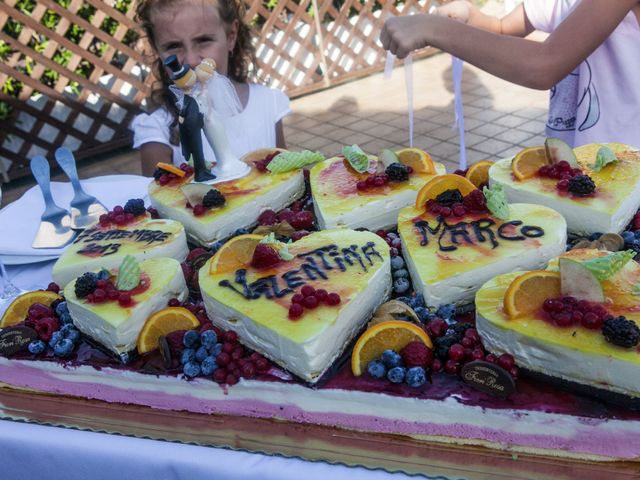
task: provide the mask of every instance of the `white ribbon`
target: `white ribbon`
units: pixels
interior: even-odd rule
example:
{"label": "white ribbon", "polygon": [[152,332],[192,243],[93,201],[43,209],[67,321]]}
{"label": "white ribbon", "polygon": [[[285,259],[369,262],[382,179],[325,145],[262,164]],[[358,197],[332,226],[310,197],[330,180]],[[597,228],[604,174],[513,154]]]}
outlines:
{"label": "white ribbon", "polygon": [[467,169],[465,138],[464,113],[463,110],[461,85],[462,75],[463,61],[456,57],[452,57],[452,72],[454,92],[454,106],[455,118],[453,128],[457,126],[459,134],[459,169],[463,170]]}
{"label": "white ribbon", "polygon": [[[407,97],[407,102],[409,126],[409,146],[413,148],[414,126],[413,90],[413,69],[412,56],[408,55],[404,61],[405,82]],[[390,79],[391,77],[396,56],[389,51],[388,50],[385,64],[384,75],[384,79]]]}

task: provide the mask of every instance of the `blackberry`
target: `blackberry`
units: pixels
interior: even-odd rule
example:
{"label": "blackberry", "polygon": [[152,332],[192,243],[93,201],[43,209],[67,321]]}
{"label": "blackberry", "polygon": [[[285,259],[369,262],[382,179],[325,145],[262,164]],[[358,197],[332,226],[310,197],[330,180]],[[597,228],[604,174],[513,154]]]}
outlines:
{"label": "blackberry", "polygon": [[637,345],[640,341],[640,329],[635,322],[627,319],[623,316],[611,317],[605,320],[602,328],[602,332],[606,340],[611,343],[626,348],[631,348]]}
{"label": "blackberry", "polygon": [[403,181],[407,181],[409,177],[409,172],[408,167],[400,163],[396,162],[391,164],[386,168],[385,172],[391,181],[397,181],[401,182]]}
{"label": "blackberry", "polygon": [[470,328],[474,328],[472,324],[465,322],[460,323],[455,323],[450,326],[447,332],[448,334],[450,333],[454,335],[458,338],[458,341],[462,340],[466,331]]}
{"label": "blackberry", "polygon": [[141,215],[146,213],[146,209],[144,203],[144,199],[129,199],[126,203],[124,207],[124,212],[133,214],[135,216]]}
{"label": "blackberry", "polygon": [[77,279],[75,286],[75,293],[78,298],[83,298],[94,292],[97,286],[97,276],[91,272],[87,272]]}
{"label": "blackberry", "polygon": [[162,169],[158,168],[156,168],[153,173],[153,176],[156,181],[158,181],[163,174],[168,173]]}
{"label": "blackberry", "polygon": [[439,205],[444,206],[450,206],[456,203],[462,203],[464,199],[461,193],[458,189],[450,189],[443,192],[436,197],[436,201]]}
{"label": "blackberry", "polygon": [[436,357],[446,360],[448,357],[449,348],[454,344],[459,342],[460,340],[456,334],[448,334],[434,339],[434,353]]}
{"label": "blackberry", "polygon": [[224,196],[221,192],[216,189],[210,189],[205,195],[203,199],[202,203],[204,207],[209,208],[219,207],[225,204],[226,200]]}
{"label": "blackberry", "polygon": [[580,196],[585,196],[589,195],[595,191],[596,186],[592,179],[587,175],[578,175],[569,179],[568,191],[575,195]]}

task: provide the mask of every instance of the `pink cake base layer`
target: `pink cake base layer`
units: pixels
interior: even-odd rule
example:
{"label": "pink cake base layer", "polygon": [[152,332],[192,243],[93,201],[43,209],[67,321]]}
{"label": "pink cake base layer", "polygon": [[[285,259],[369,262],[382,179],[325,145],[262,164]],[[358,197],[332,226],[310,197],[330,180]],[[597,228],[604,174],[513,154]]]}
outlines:
{"label": "pink cake base layer", "polygon": [[[126,388],[74,378],[74,367],[59,368],[60,372],[52,373],[28,365],[24,362],[6,362],[0,366],[0,381],[13,386],[28,388],[48,393],[101,400],[106,402],[135,404],[165,410],[264,418],[274,418],[293,422],[334,426],[361,431],[416,436],[444,437],[455,442],[474,444],[489,442],[505,449],[534,449],[547,452],[560,451],[606,459],[637,460],[640,456],[640,443],[629,440],[640,436],[640,422],[636,420],[599,419],[575,416],[539,413],[539,418],[533,418],[530,412],[495,410],[458,405],[461,416],[473,409],[473,415],[485,415],[489,423],[491,413],[508,414],[512,422],[542,431],[559,417],[572,428],[563,438],[552,434],[510,432],[503,429],[474,425],[461,422],[444,424],[426,421],[407,421],[400,418],[385,418],[367,414],[347,414],[336,412],[317,412],[306,410],[297,405],[243,398],[234,400],[235,393],[246,393],[252,390],[260,398],[260,388],[274,382],[249,382],[226,389],[208,380],[201,379],[189,382],[173,377],[161,377],[182,389],[187,385],[194,395],[182,391],[178,394],[166,393],[167,382],[158,383],[158,389],[136,388],[136,378],[145,380],[145,387],[155,377],[110,369],[94,370],[93,377],[111,383],[126,382]],[[376,401],[382,394],[344,391],[347,395],[351,393],[359,394],[357,401],[367,413],[374,411]],[[437,418],[440,401],[424,401],[424,416]],[[308,396],[321,398],[325,391],[334,392],[338,390],[308,390]],[[220,395],[220,399],[198,398],[197,393]],[[91,378],[90,367],[83,369],[84,378]],[[398,417],[403,413],[399,399]],[[286,391],[287,384],[275,383]],[[64,381],[61,377],[69,375],[70,381]],[[617,422],[614,429],[602,427],[613,427],[612,422]]]}

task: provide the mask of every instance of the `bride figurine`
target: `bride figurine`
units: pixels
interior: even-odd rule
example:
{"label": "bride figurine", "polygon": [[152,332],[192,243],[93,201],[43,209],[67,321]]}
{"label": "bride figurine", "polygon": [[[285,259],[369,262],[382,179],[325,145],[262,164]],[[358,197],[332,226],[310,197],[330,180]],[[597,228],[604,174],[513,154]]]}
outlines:
{"label": "bride figurine", "polygon": [[[235,115],[241,112],[242,108],[233,85],[226,77],[215,72],[215,60],[208,58],[203,60],[194,70],[187,64],[181,65],[174,54],[164,61],[165,66],[169,68],[174,85],[170,87],[176,97],[179,114],[179,129],[183,155],[187,159],[193,158],[196,182],[216,183],[243,177],[249,173],[250,167],[235,156],[229,145],[222,117]],[[212,168],[208,167],[202,148],[201,129],[214,153],[216,161]]]}

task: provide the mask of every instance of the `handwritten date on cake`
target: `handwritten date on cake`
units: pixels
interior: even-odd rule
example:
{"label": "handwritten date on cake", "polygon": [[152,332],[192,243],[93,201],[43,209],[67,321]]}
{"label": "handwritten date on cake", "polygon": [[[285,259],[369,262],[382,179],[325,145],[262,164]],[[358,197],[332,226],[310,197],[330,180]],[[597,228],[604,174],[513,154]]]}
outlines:
{"label": "handwritten date on cake", "polygon": [[125,240],[130,243],[137,243],[149,245],[156,243],[163,243],[173,234],[159,230],[141,229],[129,230],[111,229],[113,230],[93,229],[87,229],[78,235],[73,244],[81,243],[86,244],[77,253],[81,255],[92,256],[107,256],[117,253],[122,244],[120,241]]}
{"label": "handwritten date on cake", "polygon": [[489,362],[483,361],[473,361],[464,365],[461,371],[461,375],[464,382],[485,393],[502,398],[507,398],[515,389],[515,382],[512,376],[504,369],[499,366]]}
{"label": "handwritten date on cake", "polygon": [[486,218],[468,222],[464,221],[449,225],[443,217],[438,217],[438,224],[434,227],[426,220],[414,220],[414,226],[421,238],[420,246],[428,246],[431,237],[437,239],[439,251],[456,251],[460,245],[473,245],[489,241],[493,250],[499,246],[499,239],[505,241],[523,241],[529,238],[535,238],[542,237],[545,233],[543,227],[525,225],[519,220],[508,221],[499,225],[492,219]]}
{"label": "handwritten date on cake", "polygon": [[333,244],[295,255],[298,260],[302,260],[289,270],[279,276],[273,275],[266,276],[249,283],[246,277],[247,269],[240,269],[235,272],[235,285],[227,280],[221,280],[218,284],[222,287],[228,288],[249,300],[256,300],[263,296],[269,299],[280,298],[292,293],[294,289],[312,281],[320,279],[327,280],[333,273],[346,271],[354,268],[366,272],[377,261],[383,261],[382,255],[376,250],[373,241],[361,246],[353,245],[346,247],[339,247]]}

